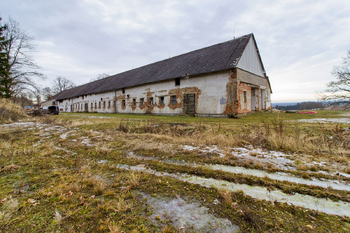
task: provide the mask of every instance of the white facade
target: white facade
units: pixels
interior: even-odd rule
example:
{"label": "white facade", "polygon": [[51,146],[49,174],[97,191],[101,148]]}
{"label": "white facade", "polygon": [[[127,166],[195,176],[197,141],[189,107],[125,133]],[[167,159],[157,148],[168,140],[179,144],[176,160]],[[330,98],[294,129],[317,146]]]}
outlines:
{"label": "white facade", "polygon": [[[159,115],[175,115],[184,114],[184,95],[189,94],[194,94],[194,111],[196,115],[211,116],[223,116],[234,113],[244,113],[253,110],[265,110],[271,108],[270,93],[269,88],[266,92],[267,80],[248,73],[243,72],[245,76],[241,75],[241,78],[234,77],[232,71],[224,71],[215,73],[190,77],[185,77],[180,79],[180,85],[176,85],[174,79],[150,84],[141,85],[109,92],[86,95],[60,101],[59,105],[62,112],[90,112],[113,113],[122,113],[143,114],[147,113]],[[240,90],[246,87],[239,83],[243,79],[248,75],[250,79],[255,79],[264,85],[256,85],[257,89],[260,86],[262,90],[254,89],[254,94],[251,94],[252,90],[249,86],[247,90],[249,94],[245,97],[249,103],[245,105],[243,96],[240,96]],[[228,99],[234,99],[242,102],[243,109],[236,109],[228,108],[229,103]],[[228,85],[233,83],[236,85],[237,93],[228,92]],[[176,98],[176,102],[172,102],[172,98]],[[253,109],[250,102],[254,103]],[[250,98],[254,95],[254,101]],[[243,73],[240,70],[238,74]]]}
{"label": "white facade", "polygon": [[[183,113],[182,103],[184,94],[194,93],[196,97],[195,106],[197,114],[222,114],[225,109],[225,104],[220,104],[220,99],[226,99],[226,86],[231,74],[227,71],[208,75],[203,75],[191,78],[185,77],[180,79],[180,85],[175,85],[175,80],[171,80],[125,88],[125,94],[122,89],[110,92],[92,94],[64,100],[59,103],[62,112],[90,112],[121,113],[128,113],[143,114],[149,111],[154,114],[160,114],[177,115]],[[172,96],[176,96],[176,104],[171,103]],[[153,105],[150,104],[150,98],[153,98]],[[116,108],[113,100],[117,99]],[[161,98],[163,98],[164,103],[161,104]],[[144,104],[141,104],[143,98]],[[125,106],[123,103],[125,100]]]}

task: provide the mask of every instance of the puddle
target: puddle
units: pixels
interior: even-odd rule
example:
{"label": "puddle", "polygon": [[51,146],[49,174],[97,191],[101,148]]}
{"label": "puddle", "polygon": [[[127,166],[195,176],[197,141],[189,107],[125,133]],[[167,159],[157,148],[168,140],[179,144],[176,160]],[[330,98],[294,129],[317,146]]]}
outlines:
{"label": "puddle", "polygon": [[124,169],[126,170],[141,171],[153,174],[157,176],[165,176],[172,177],[176,179],[194,184],[198,184],[205,187],[209,188],[213,187],[219,189],[223,189],[234,192],[239,191],[243,191],[245,195],[247,195],[257,199],[269,201],[274,201],[287,203],[306,208],[322,212],[327,214],[331,214],[335,215],[344,216],[344,215],[350,217],[350,204],[345,202],[340,201],[336,202],[322,198],[318,198],[308,195],[303,195],[297,193],[293,195],[289,195],[277,190],[270,191],[263,187],[259,187],[251,186],[244,184],[231,183],[231,182],[189,175],[179,174],[171,174],[163,172],[160,172],[142,167],[123,165],[117,165],[116,168]]}
{"label": "puddle", "polygon": [[171,199],[162,197],[153,197],[150,195],[143,193],[138,193],[135,197],[145,199],[146,197],[148,205],[153,209],[153,213],[150,217],[151,221],[158,225],[156,221],[163,220],[171,220],[172,225],[176,228],[182,231],[186,232],[190,231],[201,232],[213,232],[217,233],[224,232],[239,232],[239,227],[233,224],[227,219],[218,218],[212,214],[208,213],[209,208],[201,206],[201,204],[195,202],[187,203],[184,199],[180,198]]}
{"label": "puddle", "polygon": [[309,123],[337,123],[350,124],[350,118],[316,118],[312,119],[301,119],[297,120],[300,122]]}
{"label": "puddle", "polygon": [[[312,179],[312,180],[300,178],[283,172],[271,173],[262,170],[243,168],[245,167],[238,167],[215,164],[217,165],[206,164],[202,165],[202,167],[214,170],[217,170],[232,173],[249,175],[259,177],[263,177],[261,178],[267,177],[274,180],[285,181],[301,184],[311,185],[326,188],[330,187],[330,188],[338,190],[343,190],[350,191],[350,185],[343,183],[338,182],[340,181],[334,180],[324,180]],[[194,167],[198,167],[194,162],[194,164],[183,162],[179,162],[167,159],[162,159],[151,157],[145,157],[138,155],[134,155],[134,152],[129,152],[127,156],[138,159],[153,160],[160,161],[166,163],[184,165]]]}

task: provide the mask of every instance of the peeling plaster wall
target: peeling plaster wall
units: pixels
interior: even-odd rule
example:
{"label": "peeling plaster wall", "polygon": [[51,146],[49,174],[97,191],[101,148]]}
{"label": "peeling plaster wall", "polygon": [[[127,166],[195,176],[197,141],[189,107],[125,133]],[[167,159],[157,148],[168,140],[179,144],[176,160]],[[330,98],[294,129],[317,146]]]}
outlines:
{"label": "peeling plaster wall", "polygon": [[[72,112],[86,112],[85,103],[88,103],[88,112],[121,113],[132,113],[139,114],[148,113],[159,114],[178,115],[183,113],[183,94],[195,93],[195,110],[196,114],[211,115],[224,114],[226,104],[220,104],[220,99],[227,99],[226,86],[230,77],[230,71],[220,72],[192,77],[185,77],[180,79],[180,86],[175,86],[175,79],[166,81],[125,88],[125,93],[122,93],[122,89],[116,90],[116,111],[114,107],[115,92],[110,92],[94,94],[65,100],[59,105],[63,107],[64,111],[69,111],[72,105]],[[171,104],[171,96],[176,96],[176,104]],[[160,106],[160,97],[164,97],[164,104]],[[144,106],[141,105],[141,98],[144,98]],[[111,107],[108,109],[108,101],[111,101]],[[153,98],[153,105],[150,104],[150,98]],[[133,100],[136,99],[136,107]],[[125,107],[123,104],[123,99],[125,102]],[[102,106],[105,101],[105,107]],[[92,102],[93,108],[90,107]],[[101,107],[98,106],[101,102]],[[95,109],[95,102],[97,107]]]}
{"label": "peeling plaster wall", "polygon": [[[269,84],[267,79],[248,72],[240,69],[236,69],[236,74],[238,86],[238,103],[236,106],[237,113],[246,113],[252,111],[252,91],[255,91],[255,95],[256,99],[255,104],[255,111],[267,110],[271,110],[271,92]],[[261,90],[265,90],[265,98],[263,98],[265,109],[262,109],[262,105],[261,103],[262,99],[261,94]],[[243,95],[243,91],[247,91],[247,100],[245,104],[244,102]]]}
{"label": "peeling plaster wall", "polygon": [[[269,85],[267,79],[261,77],[240,69],[235,69],[232,71],[226,71],[191,77],[184,77],[180,79],[180,86],[175,86],[175,79],[159,82],[126,88],[124,94],[122,89],[110,92],[87,95],[65,100],[59,103],[61,109],[65,112],[78,112],[127,113],[142,114],[146,113],[170,115],[176,115],[183,114],[184,107],[183,100],[183,94],[195,93],[195,113],[204,116],[209,116],[247,113],[252,111],[252,90],[256,92],[255,110],[260,112],[262,106],[266,106],[266,110],[271,109],[271,94]],[[265,103],[261,105],[261,90],[266,90]],[[176,96],[176,104],[171,104],[171,96]],[[160,105],[160,97],[164,97],[164,104]],[[244,102],[243,93],[246,90],[246,102]],[[145,102],[141,106],[141,97]],[[153,98],[153,104],[150,103],[150,98]],[[85,108],[85,103],[88,103],[88,109]],[[117,100],[114,105],[115,95]]]}

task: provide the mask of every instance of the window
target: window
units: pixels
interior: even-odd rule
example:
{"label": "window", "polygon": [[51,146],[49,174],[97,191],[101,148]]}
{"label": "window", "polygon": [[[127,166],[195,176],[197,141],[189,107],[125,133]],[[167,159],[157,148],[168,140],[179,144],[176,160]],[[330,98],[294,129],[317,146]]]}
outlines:
{"label": "window", "polygon": [[103,108],[107,107],[106,106],[106,102],[104,100],[103,104]]}
{"label": "window", "polygon": [[101,102],[99,102],[99,108],[101,108]]}
{"label": "window", "polygon": [[174,105],[176,104],[176,95],[172,95],[171,98],[171,104]]}
{"label": "window", "polygon": [[129,96],[131,95],[127,94],[127,98],[131,97]]}
{"label": "window", "polygon": [[243,98],[245,104],[247,101],[247,91],[243,91]]}
{"label": "window", "polygon": [[93,108],[93,103],[91,103],[91,111]]}
{"label": "window", "polygon": [[175,78],[175,85],[178,86],[180,85],[180,78]]}
{"label": "window", "polygon": [[122,94],[125,94],[125,88],[122,88]]}
{"label": "window", "polygon": [[97,109],[97,103],[95,101],[95,109]]}
{"label": "window", "polygon": [[140,105],[143,106],[144,106],[144,98],[141,98],[140,101]]}
{"label": "window", "polygon": [[160,97],[159,98],[160,105],[164,105],[164,96]]}
{"label": "window", "polygon": [[150,97],[149,101],[150,99],[150,105],[153,105],[153,97]]}
{"label": "window", "polygon": [[136,106],[136,99],[133,99],[133,106]]}
{"label": "window", "polygon": [[111,106],[111,101],[108,101],[108,108],[112,107]]}
{"label": "window", "polygon": [[123,107],[127,106],[126,105],[126,103],[124,99],[122,102]]}
{"label": "window", "polygon": [[82,100],[84,100],[84,96],[82,96]]}

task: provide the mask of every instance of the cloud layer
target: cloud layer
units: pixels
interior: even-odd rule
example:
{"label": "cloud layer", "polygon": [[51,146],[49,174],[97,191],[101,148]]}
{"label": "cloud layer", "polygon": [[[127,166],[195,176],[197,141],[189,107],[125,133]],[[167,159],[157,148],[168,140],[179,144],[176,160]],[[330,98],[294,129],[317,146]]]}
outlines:
{"label": "cloud layer", "polygon": [[222,42],[250,33],[255,35],[265,68],[270,79],[274,93],[272,97],[274,102],[314,100],[316,92],[324,89],[326,83],[333,79],[330,73],[334,65],[340,64],[342,58],[350,48],[350,1],[345,0],[333,1],[294,0],[278,1],[229,1],[189,0],[185,1],[155,0],[142,1],[138,0],[121,1],[113,0],[53,0],[49,1],[39,0],[26,1],[20,0],[2,2],[0,15],[5,21],[10,17],[18,22],[27,33],[35,38],[38,52],[35,56],[37,62],[48,79],[42,86],[49,85],[56,76],[63,76],[79,84],[86,83],[100,73],[114,74],[207,46]]}

